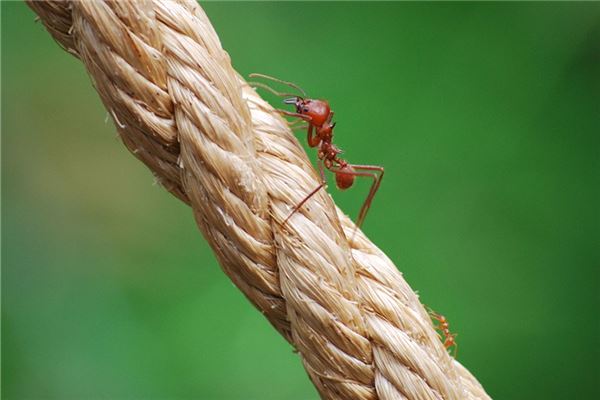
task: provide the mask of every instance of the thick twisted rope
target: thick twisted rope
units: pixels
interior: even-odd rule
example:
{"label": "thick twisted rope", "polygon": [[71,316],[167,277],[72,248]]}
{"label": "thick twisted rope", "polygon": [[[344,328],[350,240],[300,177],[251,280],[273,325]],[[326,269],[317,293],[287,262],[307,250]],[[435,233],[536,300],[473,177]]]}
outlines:
{"label": "thick twisted rope", "polygon": [[53,37],[67,50],[83,61],[127,148],[149,167],[165,188],[192,207],[197,224],[214,251],[225,273],[285,338],[297,348],[309,376],[324,399],[489,399],[474,377],[448,355],[434,329],[428,315],[393,263],[359,231],[349,244],[355,225],[336,208],[327,192],[321,191],[285,224],[281,224],[293,207],[320,182],[308,158],[282,118],[238,76],[204,12],[195,2],[158,0],[131,2],[29,2]]}

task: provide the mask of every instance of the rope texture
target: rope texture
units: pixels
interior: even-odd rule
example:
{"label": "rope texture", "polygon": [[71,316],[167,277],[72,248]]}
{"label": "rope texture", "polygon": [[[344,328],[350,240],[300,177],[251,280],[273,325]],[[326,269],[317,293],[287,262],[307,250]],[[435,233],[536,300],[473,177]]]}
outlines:
{"label": "rope texture", "polygon": [[197,224],[214,251],[224,272],[282,335],[297,349],[309,376],[323,399],[490,399],[476,379],[444,349],[427,313],[394,264],[359,230],[349,243],[356,226],[335,205],[324,189],[316,194],[283,226],[282,221],[320,180],[306,155],[285,122],[233,69],[229,58],[201,7],[192,0],[144,0],[133,2],[82,1],[28,1],[56,42],[83,62],[126,147],[151,170],[159,182],[176,197],[192,207]]}

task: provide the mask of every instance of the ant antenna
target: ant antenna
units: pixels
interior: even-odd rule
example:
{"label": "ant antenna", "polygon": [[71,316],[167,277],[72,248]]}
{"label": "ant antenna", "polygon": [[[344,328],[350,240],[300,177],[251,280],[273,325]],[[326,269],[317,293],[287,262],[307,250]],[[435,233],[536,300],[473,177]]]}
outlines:
{"label": "ant antenna", "polygon": [[295,84],[291,82],[285,81],[271,76],[258,73],[251,73],[248,77],[255,78],[261,78],[269,80],[283,84],[293,88],[300,91],[302,93],[302,97],[306,97],[306,93],[302,88]]}
{"label": "ant antenna", "polygon": [[297,94],[280,92],[263,83],[251,81],[252,82],[248,82],[249,85],[255,87],[259,87],[266,90],[275,95],[279,97],[289,97],[298,98]]}

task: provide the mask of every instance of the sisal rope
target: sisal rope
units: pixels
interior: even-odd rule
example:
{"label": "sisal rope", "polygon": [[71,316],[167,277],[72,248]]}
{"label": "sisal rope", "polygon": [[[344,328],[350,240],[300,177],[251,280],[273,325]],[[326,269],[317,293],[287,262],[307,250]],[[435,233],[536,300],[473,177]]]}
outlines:
{"label": "sisal rope", "polygon": [[297,349],[307,372],[323,399],[490,399],[475,378],[446,352],[425,310],[394,264],[358,230],[351,242],[355,226],[335,205],[325,190],[319,191],[285,225],[281,224],[293,209],[320,180],[286,122],[237,74],[202,8],[192,0],[146,0],[134,2],[76,1],[27,1],[59,44],[83,62],[126,147],[151,170],[161,184],[175,196],[191,206],[199,228],[214,251],[224,272],[282,335]]}

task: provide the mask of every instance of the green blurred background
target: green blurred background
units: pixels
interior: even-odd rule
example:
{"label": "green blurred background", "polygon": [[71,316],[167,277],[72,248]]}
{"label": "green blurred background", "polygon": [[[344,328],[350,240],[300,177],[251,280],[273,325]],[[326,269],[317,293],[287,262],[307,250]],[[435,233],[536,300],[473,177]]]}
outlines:
{"label": "green blurred background", "polygon": [[[366,233],[393,259],[426,304],[447,315],[460,343],[459,360],[471,370],[495,399],[599,399],[600,198],[600,3],[457,4],[406,3],[206,3],[205,8],[239,72],[262,72],[297,82],[313,96],[329,98],[337,115],[336,139],[350,161],[385,165],[387,174],[365,224]],[[316,399],[317,395],[291,349],[225,277],[195,226],[190,210],[157,186],[148,170],[124,149],[81,64],[58,47],[23,3],[2,3],[2,396],[9,399]],[[364,182],[348,192],[330,191],[343,208],[354,217],[369,187]]]}

